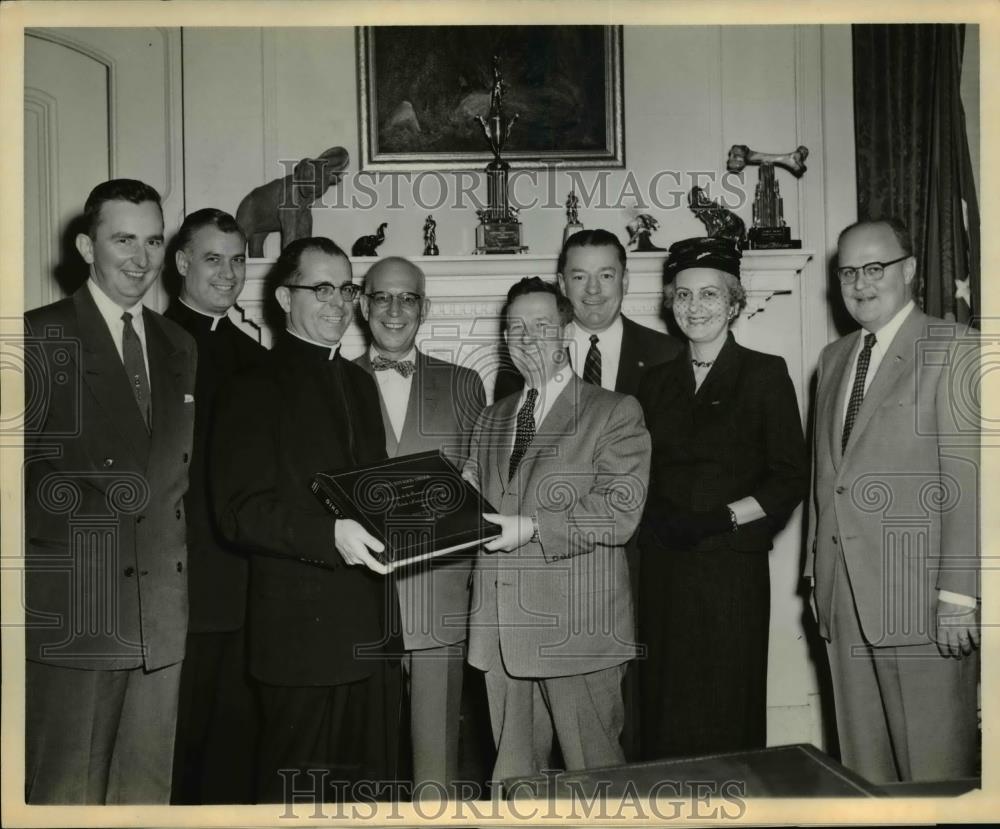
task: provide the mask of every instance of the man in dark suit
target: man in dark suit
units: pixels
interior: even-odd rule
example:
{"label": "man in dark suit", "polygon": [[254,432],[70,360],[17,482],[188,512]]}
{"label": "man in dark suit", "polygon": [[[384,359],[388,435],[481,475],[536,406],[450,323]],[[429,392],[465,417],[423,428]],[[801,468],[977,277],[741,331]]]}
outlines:
{"label": "man in dark suit", "polygon": [[814,609],[822,636],[827,639],[842,762],[874,783],[971,777],[978,769],[976,689],[978,675],[979,437],[979,338],[963,326],[924,315],[911,299],[917,266],[908,230],[896,219],[852,224],[838,238],[838,275],[845,307],[862,328],[825,347],[819,358],[809,542],[805,574],[814,583]]}
{"label": "man in dark suit", "polygon": [[[636,323],[621,314],[622,302],[628,291],[628,280],[626,250],[614,233],[601,229],[584,229],[570,236],[564,244],[557,263],[557,278],[559,286],[572,304],[574,312],[573,325],[568,328],[570,356],[573,371],[584,380],[614,391],[635,395],[642,375],[649,368],[673,358],[684,348],[675,338]],[[498,374],[494,396],[498,400],[523,388],[523,378],[509,362],[505,361]]]}
{"label": "man in dark suit", "polygon": [[398,663],[388,663],[385,651],[396,644],[386,638],[388,614],[398,603],[392,581],[382,577],[388,570],[370,554],[383,546],[353,520],[334,520],[309,489],[315,472],[341,470],[387,457],[378,392],[374,380],[359,367],[339,356],[340,340],[352,317],[359,288],[352,283],[351,262],[331,240],[312,236],[286,245],[271,273],[276,297],[287,323],[261,365],[238,376],[219,394],[210,468],[217,519],[226,538],[252,551],[248,619],[251,675],[258,681],[262,713],[257,800],[277,803],[305,787],[392,778],[397,742],[399,700]]}
{"label": "man in dark suit", "polygon": [[[404,258],[382,258],[367,272],[361,307],[372,336],[371,348],[355,361],[376,377],[389,457],[440,449],[461,469],[466,461],[472,426],[485,405],[485,390],[477,372],[425,354],[414,346],[418,330],[430,307],[423,271]],[[469,581],[472,558],[454,554],[415,565],[396,573],[411,706],[411,731],[414,785],[434,783],[428,790],[437,792],[457,779],[460,711],[469,598]]]}
{"label": "man in dark suit", "polygon": [[251,803],[253,794],[253,764],[258,717],[246,667],[244,622],[248,577],[248,557],[224,541],[212,517],[209,501],[208,461],[211,430],[219,387],[234,373],[259,364],[266,350],[234,325],[227,316],[245,283],[246,240],[232,216],[220,210],[208,207],[188,215],[172,243],[179,282],[179,296],[173,299],[164,316],[180,324],[196,341],[198,352],[194,445],[189,469],[190,485],[185,498],[187,520],[189,619],[185,661],[182,670],[174,764],[172,803],[183,804],[218,803]]}
{"label": "man in dark suit", "polygon": [[649,478],[650,440],[637,399],[582,382],[566,368],[564,332],[573,308],[553,285],[531,276],[514,285],[508,293],[506,337],[513,359],[527,381],[523,393],[502,399],[483,411],[474,429],[466,475],[500,513],[483,516],[501,527],[501,535],[484,545],[477,561],[470,618],[469,663],[485,672],[497,757],[492,780],[536,774],[548,766],[554,739],[558,741],[567,770],[619,765],[626,759],[619,741],[624,720],[621,680],[625,663],[635,656],[633,607],[623,546],[638,526]]}
{"label": "man in dark suit", "polygon": [[186,635],[187,585],[183,496],[187,487],[194,415],[196,353],[193,341],[178,325],[141,306],[141,300],[158,277],[164,258],[163,220],[158,193],[143,182],[119,178],[96,186],[84,205],[88,232],[76,236],[76,247],[90,268],[89,280],[71,296],[25,314],[27,355],[38,371],[27,375],[26,522],[26,799],[31,803],[168,803],[179,681]]}

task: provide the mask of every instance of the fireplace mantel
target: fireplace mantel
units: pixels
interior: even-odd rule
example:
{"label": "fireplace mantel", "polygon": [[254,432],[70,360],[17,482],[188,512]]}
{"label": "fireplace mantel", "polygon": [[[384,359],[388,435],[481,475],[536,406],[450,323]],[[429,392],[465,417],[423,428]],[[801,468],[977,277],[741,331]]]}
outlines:
{"label": "fireplace mantel", "polygon": [[[422,268],[427,278],[427,293],[431,300],[431,310],[418,338],[418,346],[441,337],[471,337],[480,343],[497,335],[497,317],[509,286],[521,277],[536,275],[552,279],[556,266],[556,255],[519,254],[423,257],[412,257],[412,261]],[[813,252],[799,250],[749,251],[743,255],[742,278],[749,299],[739,324],[766,312],[771,299],[777,296],[798,296],[802,270]],[[662,317],[662,252],[628,254],[629,291],[623,304],[623,312],[640,323],[662,330],[665,326]],[[266,346],[270,345],[272,334],[264,322],[264,301],[265,279],[274,263],[274,259],[250,259],[247,264],[247,282],[239,303],[230,313],[234,321]],[[345,356],[355,356],[363,350],[365,341],[360,316],[345,333],[343,347]],[[360,283],[377,257],[352,258],[354,280]],[[800,314],[794,328],[801,328]]]}

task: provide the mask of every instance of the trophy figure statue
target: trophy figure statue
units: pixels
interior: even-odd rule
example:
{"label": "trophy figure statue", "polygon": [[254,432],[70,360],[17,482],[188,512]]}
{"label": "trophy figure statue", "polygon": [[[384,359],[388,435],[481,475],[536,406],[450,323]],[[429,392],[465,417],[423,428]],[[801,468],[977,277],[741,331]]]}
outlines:
{"label": "trophy figure statue", "polygon": [[567,221],[563,236],[563,245],[570,236],[579,231],[585,228],[580,222],[578,213],[579,209],[579,199],[575,193],[575,190],[571,190],[567,197],[565,204],[566,209]]}
{"label": "trophy figure statue", "polygon": [[775,175],[775,166],[780,166],[788,170],[798,179],[806,170],[805,161],[810,153],[804,145],[789,153],[781,154],[762,153],[751,149],[745,145],[732,145],[727,162],[727,169],[732,172],[740,172],[748,165],[759,165],[759,175],[753,202],[753,225],[747,235],[747,246],[751,249],[801,249],[801,240],[793,240],[783,215],[783,202]]}
{"label": "trophy figure statue", "polygon": [[423,256],[435,256],[439,255],[439,250],[436,241],[436,222],[430,213],[426,219],[423,228],[424,247]]}
{"label": "trophy figure statue", "polygon": [[477,211],[480,223],[476,230],[476,254],[494,254],[519,253],[527,251],[527,247],[521,244],[521,224],[517,217],[518,211],[508,204],[508,181],[510,165],[502,159],[502,151],[507,142],[513,125],[518,120],[518,113],[508,120],[505,116],[503,105],[505,86],[502,78],[500,59],[496,54],[493,58],[493,79],[490,101],[490,108],[487,118],[475,116],[495,158],[486,167],[487,181],[488,207]]}

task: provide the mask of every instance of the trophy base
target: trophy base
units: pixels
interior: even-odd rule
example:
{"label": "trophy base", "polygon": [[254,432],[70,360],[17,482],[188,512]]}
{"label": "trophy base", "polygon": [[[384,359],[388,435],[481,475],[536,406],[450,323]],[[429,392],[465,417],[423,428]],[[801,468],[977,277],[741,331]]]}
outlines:
{"label": "trophy base", "polygon": [[753,227],[748,231],[747,244],[748,249],[754,250],[775,249],[800,249],[802,245],[801,240],[791,240],[791,232],[789,227]]}
{"label": "trophy base", "polygon": [[563,239],[563,245],[570,236],[584,229],[584,226],[580,223],[567,223],[567,224],[564,230]]}
{"label": "trophy base", "polygon": [[521,223],[516,221],[506,222],[485,222],[476,227],[476,245],[475,254],[514,254],[527,252],[528,248],[521,244]]}

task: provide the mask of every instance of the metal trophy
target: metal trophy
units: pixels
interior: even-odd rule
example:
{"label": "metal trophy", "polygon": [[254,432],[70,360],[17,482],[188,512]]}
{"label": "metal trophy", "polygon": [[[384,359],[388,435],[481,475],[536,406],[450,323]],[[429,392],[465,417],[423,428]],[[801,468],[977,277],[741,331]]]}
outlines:
{"label": "metal trophy", "polygon": [[566,209],[567,221],[563,236],[563,244],[575,233],[585,228],[579,220],[579,199],[572,189],[567,197],[565,204]]}
{"label": "metal trophy", "polygon": [[518,113],[507,121],[503,107],[503,98],[505,87],[502,79],[499,55],[493,57],[493,79],[488,120],[479,115],[474,117],[480,124],[494,157],[486,168],[488,191],[488,208],[476,211],[481,223],[476,228],[476,254],[505,254],[526,252],[528,248],[521,244],[521,224],[517,217],[518,210],[508,204],[508,180],[510,165],[500,157],[512,127],[518,118]]}
{"label": "metal trophy", "polygon": [[748,165],[759,165],[759,177],[753,204],[753,225],[748,234],[748,248],[753,249],[801,249],[801,240],[791,240],[791,232],[784,219],[783,212],[783,202],[774,171],[776,165],[789,170],[798,179],[806,170],[805,161],[810,151],[803,145],[788,154],[772,154],[757,152],[744,145],[732,145],[727,162],[727,169],[732,172],[740,172]]}

